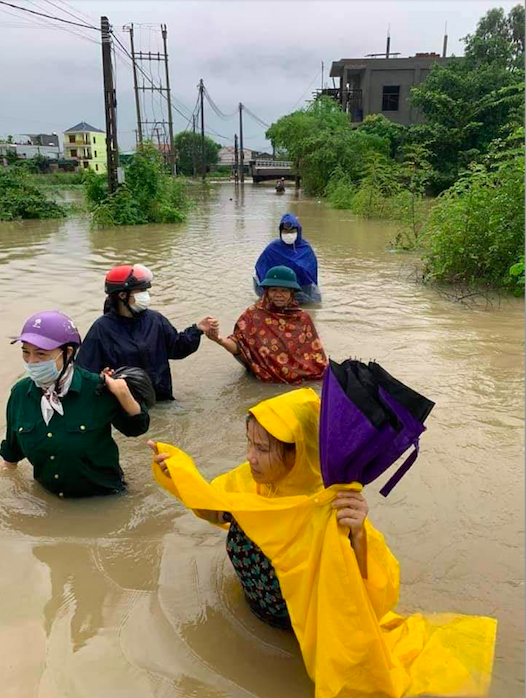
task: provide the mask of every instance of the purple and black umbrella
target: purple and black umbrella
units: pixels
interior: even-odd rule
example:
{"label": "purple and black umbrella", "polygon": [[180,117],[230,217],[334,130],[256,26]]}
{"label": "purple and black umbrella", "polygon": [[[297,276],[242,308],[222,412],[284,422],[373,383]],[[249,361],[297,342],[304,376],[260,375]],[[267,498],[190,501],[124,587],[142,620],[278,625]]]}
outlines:
{"label": "purple and black umbrella", "polygon": [[364,485],[373,481],[392,465],[408,449],[413,446],[413,451],[379,492],[386,497],[414,463],[418,455],[419,437],[425,430],[424,423],[435,403],[426,398],[397,380],[375,362],[364,363],[350,359],[339,364],[331,360],[324,377],[322,390],[319,439],[321,472],[325,486],[358,482]]}

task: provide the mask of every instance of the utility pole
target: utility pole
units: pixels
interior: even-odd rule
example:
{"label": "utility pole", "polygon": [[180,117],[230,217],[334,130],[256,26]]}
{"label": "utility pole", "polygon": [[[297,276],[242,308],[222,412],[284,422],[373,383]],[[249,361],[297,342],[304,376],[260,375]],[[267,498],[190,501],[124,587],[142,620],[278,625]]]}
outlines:
{"label": "utility pole", "polygon": [[134,38],[134,32],[133,23],[132,23],[129,30],[130,34],[130,42],[132,62],[134,87],[136,109],[137,121],[137,128],[138,144],[142,146],[143,139],[141,118],[139,94],[137,75],[137,69],[135,57]]}
{"label": "utility pole", "polygon": [[107,17],[101,16],[101,30],[102,52],[105,110],[108,186],[110,193],[114,193],[118,185],[118,173],[119,159],[117,137],[116,110],[116,95],[114,85],[111,55],[112,49],[112,42],[110,32],[110,25]]}
{"label": "utility pole", "polygon": [[239,176],[239,158],[238,137],[235,133],[234,140],[234,180],[237,185]]}
{"label": "utility pole", "polygon": [[194,113],[192,116],[193,126],[192,149],[192,154],[193,176],[195,177],[197,173],[196,154],[196,116]]}
{"label": "utility pole", "polygon": [[239,156],[239,179],[242,184],[244,184],[244,156],[243,133],[243,118],[242,120],[243,106],[240,101],[239,106],[240,143]]}
{"label": "utility pole", "polygon": [[324,84],[324,63],[322,60],[321,67],[321,89],[323,92]]}
{"label": "utility pole", "polygon": [[169,141],[170,145],[170,167],[172,176],[176,177],[175,153],[173,127],[170,86],[169,77],[168,59],[167,46],[167,28],[165,24],[161,26],[164,49],[165,70],[166,78],[167,110],[168,114]]}
{"label": "utility pole", "polygon": [[445,31],[444,35],[443,44],[442,56],[444,59],[447,55],[448,38],[447,29],[447,21],[445,24]]}
{"label": "utility pole", "polygon": [[204,85],[202,79],[200,79],[199,89],[200,97],[200,103],[201,125],[201,147],[202,151],[201,155],[202,165],[202,175],[203,183],[206,179],[206,158],[205,141],[204,118]]}

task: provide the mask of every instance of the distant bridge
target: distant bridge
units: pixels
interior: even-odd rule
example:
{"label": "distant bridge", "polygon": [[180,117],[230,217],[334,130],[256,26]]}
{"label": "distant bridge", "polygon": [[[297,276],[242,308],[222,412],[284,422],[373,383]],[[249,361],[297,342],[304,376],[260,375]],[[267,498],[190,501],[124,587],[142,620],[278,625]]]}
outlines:
{"label": "distant bridge", "polygon": [[294,180],[295,176],[293,173],[293,163],[290,161],[264,160],[255,159],[250,161],[250,173],[255,183],[270,180],[276,180],[282,177],[289,180]]}

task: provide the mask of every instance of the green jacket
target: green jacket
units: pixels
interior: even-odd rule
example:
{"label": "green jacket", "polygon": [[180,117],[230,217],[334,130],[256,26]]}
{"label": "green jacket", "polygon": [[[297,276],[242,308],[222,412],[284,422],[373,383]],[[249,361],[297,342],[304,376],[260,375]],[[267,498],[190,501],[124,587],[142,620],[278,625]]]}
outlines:
{"label": "green jacket", "polygon": [[81,497],[114,493],[125,489],[123,473],[120,467],[118,447],[111,435],[112,425],[126,436],[138,436],[146,432],[149,426],[149,416],[143,405],[140,414],[131,417],[123,410],[115,397],[106,390],[99,394],[100,376],[76,367],[69,391],[61,400],[64,410],[63,417],[55,411],[47,427],[43,419],[40,405],[42,392],[30,378],[24,378],[13,386],[7,407],[7,420],[6,437],[0,447],[0,454],[7,462],[17,462],[26,457],[34,467],[34,477],[47,490],[62,497]]}

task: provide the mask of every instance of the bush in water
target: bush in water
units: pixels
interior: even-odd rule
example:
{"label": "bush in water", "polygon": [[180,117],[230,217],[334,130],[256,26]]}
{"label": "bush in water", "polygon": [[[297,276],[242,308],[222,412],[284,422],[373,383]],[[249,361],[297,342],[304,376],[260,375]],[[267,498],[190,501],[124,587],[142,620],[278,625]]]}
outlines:
{"label": "bush in water", "polygon": [[0,221],[8,221],[20,219],[41,219],[60,218],[66,216],[66,208],[46,198],[42,191],[35,185],[26,169],[15,167],[0,169]]}
{"label": "bush in water", "polygon": [[356,213],[367,218],[390,218],[393,214],[392,200],[400,190],[400,185],[398,180],[399,166],[385,155],[377,152],[367,154],[363,164],[364,175],[352,200],[350,208]]}
{"label": "bush in water", "polygon": [[309,193],[317,195],[323,194],[335,169],[339,166],[347,173],[353,182],[358,182],[363,175],[363,160],[370,152],[378,152],[388,155],[390,148],[389,141],[373,133],[359,131],[351,125],[348,115],[342,112],[337,102],[330,97],[322,96],[305,109],[297,111],[281,118],[268,129],[266,136],[277,149],[285,149],[293,162],[297,173],[301,176],[303,188]]}
{"label": "bush in water", "polygon": [[336,209],[350,209],[355,190],[353,183],[349,175],[343,170],[340,165],[333,171],[325,190],[325,196],[332,207]]}
{"label": "bush in water", "polygon": [[90,172],[85,174],[85,188],[88,205],[93,215],[93,220],[96,225],[103,227],[115,225],[133,225],[151,223],[173,223],[185,220],[187,211],[190,206],[185,180],[181,178],[174,178],[165,173],[162,157],[151,143],[144,143],[125,170],[125,183],[121,185],[113,195],[109,194],[105,175],[100,175]]}
{"label": "bush in water", "polygon": [[485,164],[475,165],[452,187],[441,195],[431,211],[425,227],[424,238],[425,279],[451,282],[466,282],[470,284],[484,284],[496,287],[510,286],[520,288],[521,273],[516,264],[520,264],[524,254],[524,128],[520,128],[504,141],[496,141]]}

